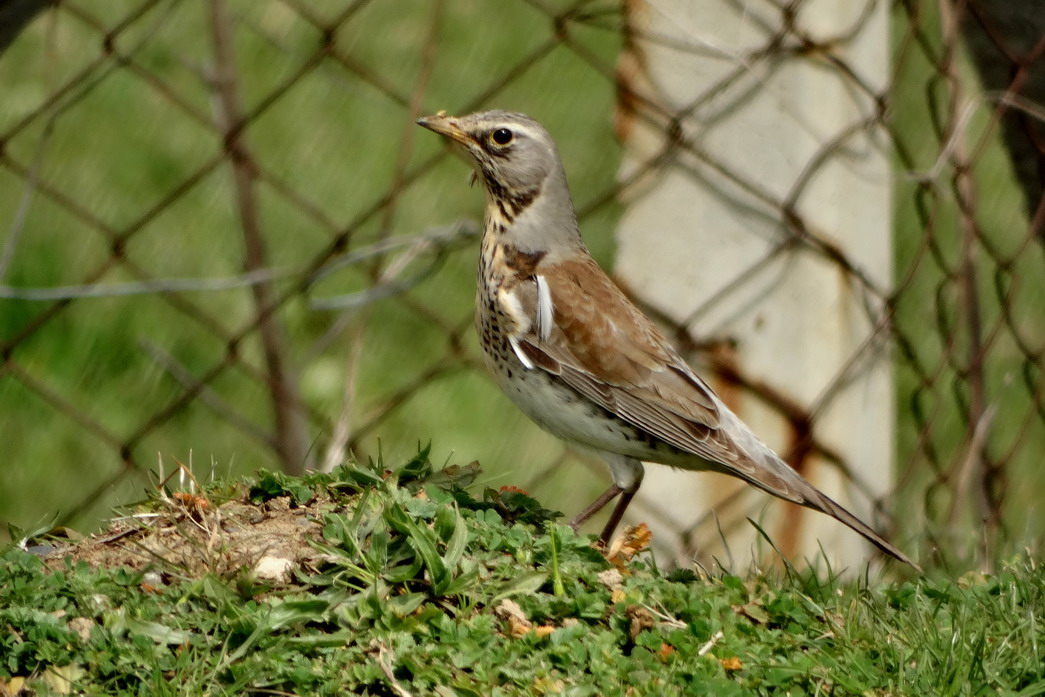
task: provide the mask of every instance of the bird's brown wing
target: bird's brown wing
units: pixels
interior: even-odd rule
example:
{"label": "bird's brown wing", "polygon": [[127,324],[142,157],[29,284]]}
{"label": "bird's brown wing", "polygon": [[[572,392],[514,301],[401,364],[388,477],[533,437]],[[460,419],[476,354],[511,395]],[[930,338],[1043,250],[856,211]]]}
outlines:
{"label": "bird's brown wing", "polygon": [[[517,339],[518,345],[534,365],[561,378],[564,382],[595,403],[631,424],[680,450],[751,475],[755,466],[720,429],[720,408],[709,387],[693,373],[648,318],[635,308],[590,258],[562,262],[539,270],[542,281],[548,285],[553,305],[553,328],[542,337],[536,325]],[[523,311],[536,318],[538,297],[535,283],[517,289]]]}

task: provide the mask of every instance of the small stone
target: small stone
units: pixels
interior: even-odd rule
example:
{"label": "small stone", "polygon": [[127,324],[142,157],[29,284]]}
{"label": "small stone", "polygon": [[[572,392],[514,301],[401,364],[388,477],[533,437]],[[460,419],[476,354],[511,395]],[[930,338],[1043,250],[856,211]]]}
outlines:
{"label": "small stone", "polygon": [[272,513],[290,510],[291,500],[289,496],[280,496],[269,499],[262,504],[262,508],[268,512]]}
{"label": "small stone", "polygon": [[161,587],[165,585],[162,574],[154,570],[150,570],[143,573],[142,583],[157,588]]}
{"label": "small stone", "polygon": [[273,581],[279,583],[285,583],[290,581],[293,562],[289,559],[270,556],[263,556],[257,562],[252,570],[252,574],[255,579],[261,581]]}
{"label": "small stone", "polygon": [[83,617],[74,617],[67,622],[68,629],[78,635],[82,641],[87,642],[90,638],[91,628],[96,625],[93,620]]}
{"label": "small stone", "polygon": [[623,581],[623,577],[619,569],[615,568],[611,568],[600,572],[597,576],[597,580],[610,591],[619,591],[622,587]]}

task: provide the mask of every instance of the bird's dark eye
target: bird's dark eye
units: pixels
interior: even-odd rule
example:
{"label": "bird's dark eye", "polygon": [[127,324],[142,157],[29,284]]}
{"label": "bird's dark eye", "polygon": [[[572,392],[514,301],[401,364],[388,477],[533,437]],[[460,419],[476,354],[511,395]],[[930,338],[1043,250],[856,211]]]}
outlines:
{"label": "bird's dark eye", "polygon": [[500,146],[505,146],[512,142],[514,135],[511,130],[504,128],[500,128],[491,133],[491,140],[496,144]]}

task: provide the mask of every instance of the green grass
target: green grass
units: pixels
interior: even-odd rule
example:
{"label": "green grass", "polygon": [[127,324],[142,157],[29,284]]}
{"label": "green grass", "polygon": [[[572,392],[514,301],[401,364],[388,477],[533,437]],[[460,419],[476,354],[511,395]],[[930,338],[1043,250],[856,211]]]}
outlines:
{"label": "green grass", "polygon": [[[48,571],[41,560],[15,548],[0,555],[0,684],[31,687],[38,694],[170,695],[325,694],[506,696],[511,695],[1035,695],[1045,693],[1045,573],[1034,562],[1016,557],[996,574],[947,579],[837,581],[787,570],[783,575],[664,573],[643,553],[610,561],[529,496],[508,489],[471,494],[462,487],[477,474],[468,466],[435,471],[424,452],[393,471],[377,465],[347,465],[330,474],[295,479],[276,474],[206,487],[210,506],[197,514],[156,497],[135,510],[157,514],[156,527],[182,527],[189,539],[230,506],[254,505],[259,514],[288,508],[313,525],[310,563],[298,566],[290,582],[264,584],[219,563],[235,524],[213,528],[202,565],[155,558],[152,571],[100,568],[68,562]],[[131,534],[110,546],[135,546]]]}

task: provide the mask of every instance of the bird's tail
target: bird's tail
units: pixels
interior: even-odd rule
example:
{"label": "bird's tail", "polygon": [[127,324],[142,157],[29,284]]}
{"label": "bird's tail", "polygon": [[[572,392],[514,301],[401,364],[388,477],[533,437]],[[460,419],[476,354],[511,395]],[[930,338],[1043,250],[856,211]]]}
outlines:
{"label": "bird's tail", "polygon": [[873,529],[841,505],[818,490],[795,473],[807,487],[808,493],[803,491],[804,501],[800,502],[804,506],[824,513],[843,523],[861,535],[885,553],[911,566],[921,572],[920,567],[902,552],[883,538]]}
{"label": "bird's tail", "polygon": [[773,495],[831,516],[861,535],[885,553],[921,571],[920,567],[902,552],[887,541],[873,529],[844,507],[820,491],[775,454],[771,449],[759,440],[729,410],[725,410],[740,425],[740,429],[735,429],[734,433],[743,433],[750,437],[746,442],[738,443],[753,461],[753,467],[733,466],[730,473]]}

